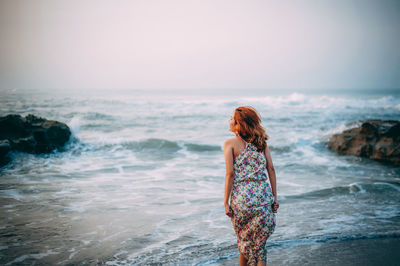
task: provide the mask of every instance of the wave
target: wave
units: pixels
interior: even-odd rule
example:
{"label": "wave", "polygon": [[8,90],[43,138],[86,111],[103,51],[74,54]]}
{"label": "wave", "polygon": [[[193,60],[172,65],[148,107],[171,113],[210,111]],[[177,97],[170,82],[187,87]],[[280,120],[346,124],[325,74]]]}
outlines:
{"label": "wave", "polygon": [[[150,264],[156,261],[168,264],[179,264],[202,265],[216,264],[225,262],[237,256],[237,248],[236,244],[230,244],[226,243],[219,243],[217,249],[214,244],[206,244],[202,243],[192,244],[188,244],[178,248],[171,252],[166,252],[164,248],[148,250],[137,256],[130,258],[134,264]],[[317,244],[324,243],[344,242],[349,241],[371,239],[396,239],[400,238],[400,232],[393,231],[393,232],[374,233],[366,234],[361,233],[349,234],[341,234],[319,235],[290,239],[273,241],[273,240],[268,241],[267,244],[269,250],[278,250],[282,248],[294,247]],[[118,264],[119,261],[114,258],[113,261]]]}
{"label": "wave", "polygon": [[86,113],[81,113],[82,119],[91,121],[96,120],[114,121],[116,120],[116,117],[112,115],[107,114],[99,112],[86,112]]}
{"label": "wave", "polygon": [[322,235],[312,236],[301,238],[277,241],[270,241],[268,246],[275,247],[281,247],[296,246],[300,245],[316,243],[339,242],[354,240],[371,239],[395,238],[400,238],[400,232],[386,232],[382,233],[378,233],[364,234],[358,233],[347,235],[338,234],[326,235]]}
{"label": "wave", "polygon": [[[190,152],[200,153],[205,152],[223,152],[222,146],[218,145],[204,144],[194,143],[182,141],[181,140],[175,141],[159,138],[149,138],[145,139],[136,141],[126,141],[122,140],[114,143],[109,143],[97,145],[101,150],[101,148],[108,149],[118,147],[122,149],[126,149],[131,150],[138,152],[143,151],[152,151],[157,150],[161,152],[176,152],[180,150],[186,150]],[[269,146],[270,150],[281,153],[286,153],[292,150],[294,148],[291,146]]]}
{"label": "wave", "polygon": [[288,146],[272,146],[270,145],[268,146],[270,151],[273,151],[278,153],[279,154],[291,152],[295,146],[294,145]]}
{"label": "wave", "polygon": [[219,146],[214,145],[198,144],[197,144],[188,143],[183,145],[187,148],[187,150],[195,152],[212,151],[221,151],[221,147]]}
{"label": "wave", "polygon": [[361,97],[353,98],[344,96],[315,95],[307,95],[302,93],[294,92],[288,95],[256,97],[245,97],[241,99],[253,102],[268,103],[269,107],[279,108],[284,107],[290,107],[301,108],[308,107],[324,109],[341,108],[351,108],[349,109],[358,108],[389,109],[398,110],[399,106],[398,101],[398,96],[392,95],[368,98]]}
{"label": "wave", "polygon": [[[143,160],[169,160],[179,156],[185,156],[189,153],[222,153],[222,147],[217,145],[203,144],[180,141],[175,141],[158,138],[151,138],[135,141],[133,140],[127,141],[123,139],[112,140],[108,140],[101,142],[87,142],[80,139],[73,133],[69,141],[62,147],[49,154],[30,155],[32,156],[41,157],[73,157],[80,156],[87,153],[103,153],[107,154],[124,151],[130,151],[134,153],[137,158],[141,158]],[[20,153],[13,152],[10,156],[19,156]]]}
{"label": "wave", "polygon": [[79,146],[75,140],[73,149],[80,149],[87,148],[91,146],[93,150],[105,150],[124,149],[131,150],[136,152],[157,151],[161,152],[174,153],[180,150],[186,150],[192,152],[222,152],[222,147],[217,145],[203,144],[194,143],[179,141],[173,141],[165,139],[157,138],[150,138],[141,140],[133,141],[129,141],[121,140],[116,142],[106,143],[87,143],[81,142],[76,138],[80,144]]}
{"label": "wave", "polygon": [[151,139],[147,139],[139,141],[128,141],[117,144],[115,145],[118,145],[122,147],[127,149],[136,151],[151,150],[159,150],[164,151],[175,152],[182,148],[174,141],[165,140],[167,139],[149,138]]}
{"label": "wave", "polygon": [[16,157],[23,156],[21,157],[31,156],[47,158],[72,157],[80,156],[86,153],[111,153],[117,151],[122,151],[126,150],[134,152],[142,159],[161,160],[168,160],[183,155],[187,152],[192,153],[222,153],[222,147],[217,145],[195,143],[180,141],[175,141],[158,138],[151,138],[134,141],[128,141],[121,139],[114,142],[95,142],[93,143],[82,141],[75,135],[80,129],[78,120],[74,125],[71,137],[65,144],[65,145],[47,154],[26,154],[22,152],[14,151],[10,152],[9,156],[14,160]]}
{"label": "wave", "polygon": [[387,182],[377,181],[379,182],[367,183],[352,183],[347,186],[338,186],[324,189],[316,190],[304,193],[293,195],[281,196],[281,202],[296,200],[309,200],[327,198],[343,195],[348,195],[356,193],[380,194],[393,192],[397,194],[400,190],[400,183],[394,182]]}

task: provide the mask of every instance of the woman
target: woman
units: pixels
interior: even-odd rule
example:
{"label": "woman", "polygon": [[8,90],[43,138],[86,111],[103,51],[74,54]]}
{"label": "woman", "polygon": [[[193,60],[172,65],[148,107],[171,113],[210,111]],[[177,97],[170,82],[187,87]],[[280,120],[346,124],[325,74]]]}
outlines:
{"label": "woman", "polygon": [[[265,247],[268,237],[273,233],[276,223],[275,214],[279,206],[277,199],[276,182],[276,177],[270,153],[266,141],[269,137],[262,126],[260,117],[255,109],[251,107],[237,107],[229,121],[229,129],[237,136],[229,139],[224,142],[224,152],[226,168],[225,189],[224,203],[226,215],[230,217],[237,237],[238,248],[240,253],[239,258],[240,265],[266,265],[266,252]],[[270,181],[271,184],[268,183],[268,176]]]}

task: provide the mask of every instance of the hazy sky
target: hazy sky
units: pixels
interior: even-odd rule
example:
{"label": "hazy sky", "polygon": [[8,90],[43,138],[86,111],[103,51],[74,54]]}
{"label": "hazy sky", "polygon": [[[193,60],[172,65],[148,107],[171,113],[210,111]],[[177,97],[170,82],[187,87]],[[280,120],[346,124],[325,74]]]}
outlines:
{"label": "hazy sky", "polygon": [[0,89],[21,88],[180,88],[190,89],[201,88],[291,88],[295,89],[316,88],[400,88],[400,1],[369,0],[295,1],[209,0],[193,1],[189,0],[97,1],[34,1],[0,0]]}

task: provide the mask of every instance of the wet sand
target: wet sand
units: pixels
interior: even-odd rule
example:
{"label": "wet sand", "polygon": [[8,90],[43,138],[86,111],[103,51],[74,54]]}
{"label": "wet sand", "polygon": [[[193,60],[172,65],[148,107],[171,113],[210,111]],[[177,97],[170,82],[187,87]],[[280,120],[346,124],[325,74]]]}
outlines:
{"label": "wet sand", "polygon": [[[379,266],[383,265],[388,266],[400,265],[400,238],[382,238],[378,239],[365,239],[351,240],[339,242],[332,242],[320,243],[290,247],[286,247],[272,248],[268,249],[268,254],[267,265],[291,265],[295,266],[300,265],[322,265],[326,266],[335,265],[364,265],[362,266],[373,265]],[[234,258],[220,262],[219,265],[239,265],[237,256]]]}

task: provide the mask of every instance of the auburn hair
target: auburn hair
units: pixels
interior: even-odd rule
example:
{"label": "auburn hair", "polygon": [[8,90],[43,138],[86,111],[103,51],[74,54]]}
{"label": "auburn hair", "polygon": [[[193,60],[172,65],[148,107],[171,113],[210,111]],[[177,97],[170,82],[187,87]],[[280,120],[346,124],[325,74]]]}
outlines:
{"label": "auburn hair", "polygon": [[261,119],[256,109],[250,106],[242,106],[236,108],[233,116],[235,123],[236,132],[235,133],[242,137],[246,142],[254,144],[257,148],[258,151],[264,151],[266,146],[266,142],[269,138],[265,130],[261,124]]}

